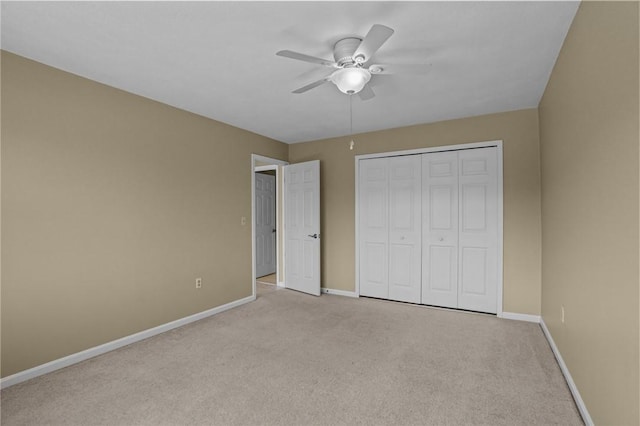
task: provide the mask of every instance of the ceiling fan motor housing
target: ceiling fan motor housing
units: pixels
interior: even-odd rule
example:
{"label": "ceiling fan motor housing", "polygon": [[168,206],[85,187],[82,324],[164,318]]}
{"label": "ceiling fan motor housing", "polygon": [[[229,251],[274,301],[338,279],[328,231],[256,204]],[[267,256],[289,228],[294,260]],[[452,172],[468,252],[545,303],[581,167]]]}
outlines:
{"label": "ceiling fan motor housing", "polygon": [[334,48],[334,58],[336,62],[341,67],[343,67],[351,65],[355,65],[355,61],[353,55],[358,47],[362,41],[362,39],[353,37],[342,39],[335,43]]}

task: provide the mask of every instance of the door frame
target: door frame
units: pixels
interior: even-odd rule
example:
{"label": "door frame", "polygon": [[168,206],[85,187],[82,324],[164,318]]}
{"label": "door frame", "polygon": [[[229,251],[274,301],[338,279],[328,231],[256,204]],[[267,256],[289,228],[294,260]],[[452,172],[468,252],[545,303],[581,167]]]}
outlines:
{"label": "door frame", "polygon": [[356,297],[360,297],[360,280],[359,271],[360,267],[359,236],[360,232],[359,227],[359,161],[367,159],[386,157],[421,154],[437,152],[456,151],[477,148],[492,147],[496,147],[497,153],[497,181],[498,239],[497,249],[498,259],[498,269],[497,273],[498,279],[497,292],[497,318],[503,318],[503,266],[504,262],[503,249],[503,141],[500,140],[489,141],[423,148],[408,150],[376,153],[359,155],[355,155],[355,273],[355,293]]}
{"label": "door frame", "polygon": [[[286,161],[277,159],[256,154],[251,154],[251,162],[250,166],[251,180],[251,242],[252,297],[256,298],[256,244],[255,237],[256,239],[255,188],[255,173],[260,171],[271,170],[275,170],[276,176],[276,225],[278,219],[283,213],[283,207],[277,201],[277,194],[278,190],[283,191],[280,184],[281,172],[277,166],[284,166],[290,164]],[[282,243],[282,251],[283,269],[285,260],[284,255],[284,239],[280,240],[280,229],[276,234],[276,253],[278,257],[276,260],[276,280],[278,286],[283,286],[285,281],[281,281],[283,272],[279,266],[280,254],[278,248]],[[256,166],[257,162],[268,163],[268,165]],[[281,191],[283,196],[281,201],[283,201],[284,195]],[[283,217],[283,226],[284,224],[284,215]]]}

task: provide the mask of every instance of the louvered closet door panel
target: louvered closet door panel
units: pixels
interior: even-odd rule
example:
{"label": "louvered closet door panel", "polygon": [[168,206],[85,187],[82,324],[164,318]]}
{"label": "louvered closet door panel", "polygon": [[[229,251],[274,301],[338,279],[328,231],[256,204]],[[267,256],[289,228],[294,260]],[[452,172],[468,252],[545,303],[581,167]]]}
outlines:
{"label": "louvered closet door panel", "polygon": [[360,160],[359,167],[359,242],[360,268],[359,272],[360,288],[360,295],[382,298],[389,298],[388,261],[389,252],[388,247],[388,213],[389,209],[388,192],[388,158]]}
{"label": "louvered closet door panel", "polygon": [[493,313],[497,312],[496,300],[497,296],[498,263],[497,252],[497,152],[495,148],[482,148],[459,151],[459,225],[458,308]]}
{"label": "louvered closet door panel", "polygon": [[421,194],[421,155],[410,155],[408,156],[393,157],[388,159],[389,183],[389,299],[420,304],[421,295]]}
{"label": "louvered closet door panel", "polygon": [[423,219],[422,256],[423,261],[422,280],[422,303],[432,305],[455,308],[458,306],[458,152],[422,154],[422,215]]}

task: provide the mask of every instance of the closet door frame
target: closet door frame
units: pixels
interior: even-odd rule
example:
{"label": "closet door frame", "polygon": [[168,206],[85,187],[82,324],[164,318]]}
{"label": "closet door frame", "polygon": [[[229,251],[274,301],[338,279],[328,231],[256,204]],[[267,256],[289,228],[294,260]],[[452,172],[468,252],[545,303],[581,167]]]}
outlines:
{"label": "closet door frame", "polygon": [[503,318],[503,146],[503,140],[490,141],[432,147],[409,150],[376,153],[359,155],[355,156],[355,257],[356,261],[355,268],[355,293],[356,297],[360,297],[360,261],[359,244],[360,238],[359,225],[359,164],[360,160],[385,157],[389,157],[461,150],[490,147],[496,147],[497,163],[497,195],[498,237],[497,252],[498,258],[497,277],[498,281],[497,286],[497,317]]}

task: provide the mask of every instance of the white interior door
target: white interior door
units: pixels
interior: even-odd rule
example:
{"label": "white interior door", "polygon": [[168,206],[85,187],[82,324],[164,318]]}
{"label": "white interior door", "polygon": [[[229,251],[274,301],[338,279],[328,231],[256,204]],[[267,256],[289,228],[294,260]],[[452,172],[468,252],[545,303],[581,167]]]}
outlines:
{"label": "white interior door", "polygon": [[320,173],[319,160],[308,162],[284,166],[285,210],[285,287],[295,290],[320,296]]}
{"label": "white interior door", "polygon": [[359,270],[360,294],[364,296],[383,298],[389,298],[388,261],[388,241],[389,237],[388,216],[389,207],[388,200],[388,158],[361,160],[359,164],[359,180],[358,185],[359,209],[358,213],[359,219],[359,253],[360,257]]}
{"label": "white interior door", "polygon": [[422,154],[423,172],[422,198],[423,206],[423,247],[422,304],[433,305],[454,308],[458,308],[458,156],[456,152]]}
{"label": "white interior door", "polygon": [[389,183],[389,299],[420,304],[421,298],[421,170],[422,164],[420,155],[403,156],[388,158]]}
{"label": "white interior door", "polygon": [[482,148],[459,151],[459,261],[458,308],[493,313],[497,313],[498,257],[498,235],[497,152],[495,148]]}
{"label": "white interior door", "polygon": [[276,273],[276,224],[275,211],[276,183],[275,176],[261,173],[255,173],[255,214],[256,228],[255,232],[256,240],[256,277],[260,277],[271,274]]}

